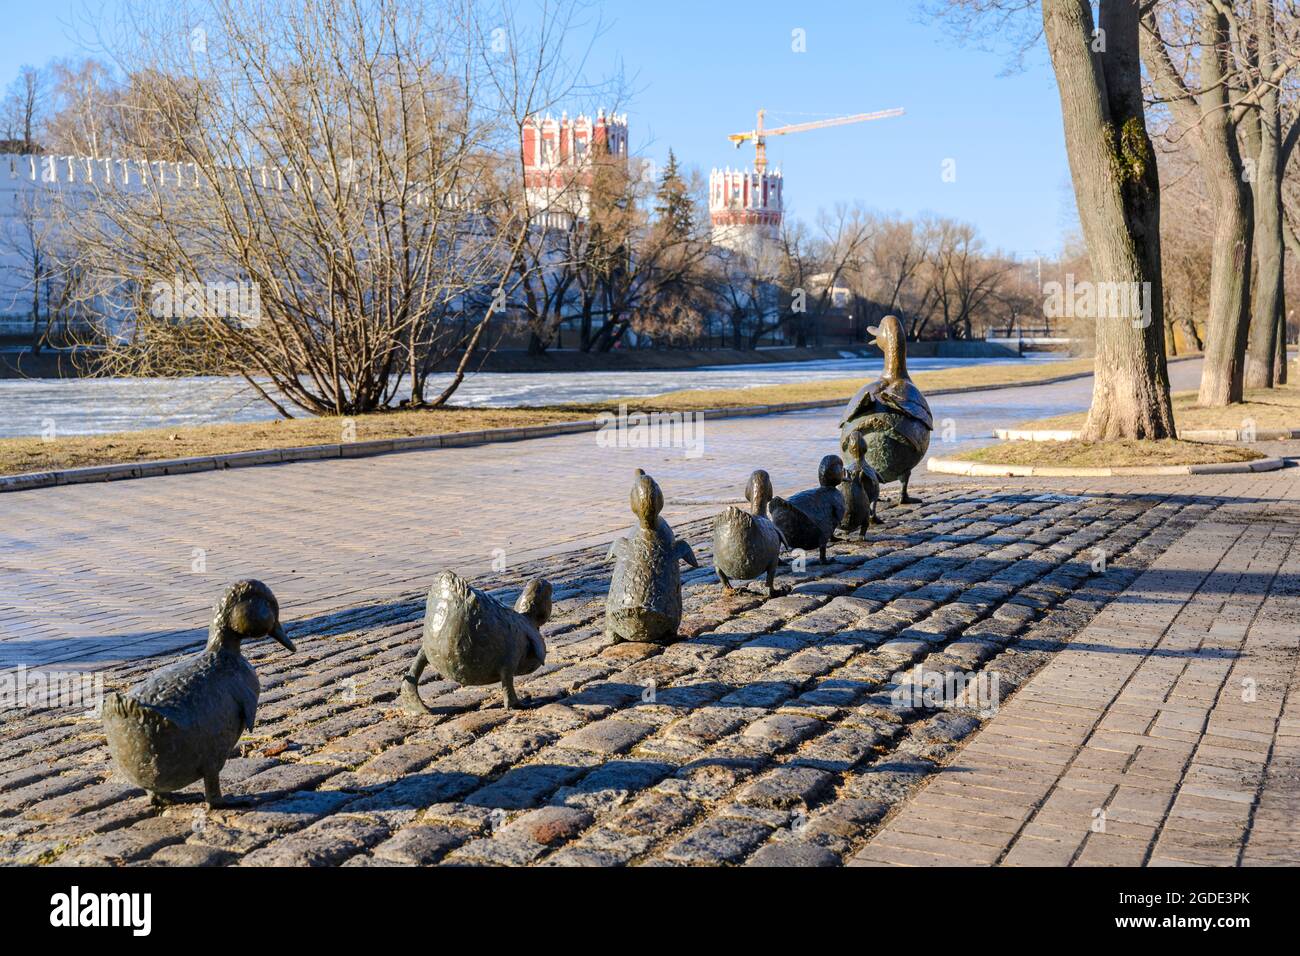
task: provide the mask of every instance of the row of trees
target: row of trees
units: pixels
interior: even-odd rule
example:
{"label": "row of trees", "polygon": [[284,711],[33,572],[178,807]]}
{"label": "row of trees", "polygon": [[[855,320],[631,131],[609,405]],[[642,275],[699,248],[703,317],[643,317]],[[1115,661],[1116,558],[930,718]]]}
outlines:
{"label": "row of trees", "polygon": [[[22,73],[5,101],[6,133],[21,148],[191,162],[196,181],[96,191],[93,214],[68,208],[57,233],[76,256],[35,248],[34,289],[62,309],[104,300],[107,287],[133,290],[131,334],[102,353],[102,367],[116,372],[189,370],[214,364],[240,372],[283,411],[355,413],[405,400],[417,405],[442,404],[509,315],[522,322],[534,352],[552,348],[565,325],[576,325],[580,348],[605,351],[636,335],[660,342],[693,341],[721,315],[733,344],[751,347],[776,335],[803,345],[819,341],[828,314],[846,311],[866,324],[883,312],[900,312],[914,336],[976,337],[984,328],[1042,321],[1042,292],[1019,263],[985,249],[972,227],[940,219],[909,221],[842,206],[807,224],[789,222],[778,240],[754,256],[712,246],[697,176],[685,176],[671,157],[661,177],[608,157],[544,201],[523,188],[522,130],[526,118],[571,100],[582,67],[565,52],[587,27],[582,3],[550,3],[543,18],[516,22],[511,5],[469,0],[182,0],[167,7],[127,0],[106,60]],[[1177,321],[1206,349],[1202,404],[1240,401],[1244,387],[1273,384],[1283,372],[1284,250],[1290,241],[1285,170],[1297,133],[1290,0],[1098,0],[1096,21],[1089,0],[1040,0],[1042,20],[1023,16],[1031,0],[949,0],[945,13],[999,28],[1017,24],[1045,37],[1056,73],[1089,275],[1094,281],[1143,290],[1146,322],[1099,314],[1094,323],[1098,370],[1088,436],[1163,437],[1173,432],[1164,357],[1168,329]],[[149,293],[162,280],[202,281],[215,275],[250,284],[260,291],[257,320],[199,309],[183,322],[150,308]],[[1200,196],[1209,240],[1180,217],[1160,216],[1174,190],[1158,168],[1185,164],[1184,193]],[[451,387],[427,394],[430,372],[450,360],[458,371]],[[1208,280],[1195,292],[1196,259],[1208,247]],[[584,214],[555,219],[580,196]]]}
{"label": "row of trees", "polygon": [[[1125,316],[1096,315],[1097,367],[1093,400],[1084,438],[1163,438],[1174,434],[1165,361],[1166,293],[1162,239],[1187,223],[1162,228],[1162,191],[1157,141],[1182,156],[1203,185],[1209,212],[1209,265],[1203,328],[1205,359],[1199,398],[1201,405],[1222,406],[1241,401],[1245,387],[1271,387],[1285,372],[1285,249],[1288,232],[1284,200],[1286,171],[1299,128],[1295,78],[1300,56],[1300,17],[1292,0],[1096,0],[1069,0],[946,0],[939,12],[964,28],[1020,37],[1022,52],[1043,37],[1055,71],[1077,205],[1092,272],[1098,281],[1147,290],[1148,323],[1133,323]],[[1185,258],[1175,267],[1185,273]]]}
{"label": "row of trees", "polygon": [[973,226],[934,216],[915,221],[846,205],[821,213],[813,224],[788,221],[775,240],[756,250],[739,251],[713,244],[698,173],[684,176],[672,152],[658,180],[642,176],[638,165],[606,160],[599,164],[590,189],[588,215],[572,220],[565,228],[532,233],[517,264],[522,312],[533,352],[542,352],[556,344],[563,328],[575,326],[580,350],[605,351],[625,341],[629,330],[641,338],[671,344],[696,342],[720,326],[730,346],[746,350],[777,339],[801,346],[822,344],[830,315],[844,318],[862,334],[870,323],[890,312],[904,317],[910,338],[976,338],[988,329],[1043,322],[1037,290],[1018,261],[987,250]]}
{"label": "row of trees", "polygon": [[[565,42],[581,31],[583,4],[553,4],[543,20],[519,23],[502,7],[462,0],[407,5],[399,0],[203,0],[160,9],[149,3],[127,3],[103,58],[22,70],[0,111],[9,150],[183,162],[186,173],[125,188],[96,181],[35,194],[8,222],[7,251],[23,256],[37,344],[53,319],[121,309],[119,333],[96,340],[95,369],[102,374],[187,374],[234,370],[282,412],[351,414],[401,403],[427,407],[446,403],[466,372],[512,327],[521,326],[534,353],[556,346],[564,328],[574,328],[582,350],[607,351],[631,340],[692,344],[722,325],[731,343],[744,349],[775,340],[820,344],[828,315],[850,315],[860,330],[888,311],[903,314],[913,336],[969,338],[1034,311],[1033,297],[1014,261],[987,251],[971,226],[939,219],[910,222],[843,206],[810,224],[792,223],[756,257],[712,245],[701,176],[684,173],[671,153],[660,176],[636,162],[599,154],[564,187],[543,198],[522,188],[521,128],[526,118],[570,99],[581,66],[566,59]],[[198,300],[178,309],[186,287],[215,279],[256,288],[256,315]],[[430,375],[451,365],[452,384],[430,392]],[[170,305],[157,308],[160,287]]]}
{"label": "row of trees", "polygon": [[[48,122],[24,126],[32,145],[89,155],[177,160],[189,164],[180,182],[149,178],[128,188],[96,182],[48,192],[27,216],[52,243],[35,249],[38,288],[56,274],[77,301],[63,307],[89,312],[126,298],[127,321],[93,353],[96,370],[107,375],[221,370],[236,372],[283,413],[355,414],[399,403],[430,407],[446,401],[483,348],[491,321],[462,322],[466,315],[491,317],[507,308],[535,214],[519,189],[521,124],[568,97],[580,65],[565,60],[565,38],[583,29],[581,4],[552,3],[542,20],[516,21],[510,3],[497,6],[465,0],[410,4],[397,0],[182,0],[167,7],[127,0],[104,43],[116,80],[99,85],[106,105],[78,128],[91,139],[64,139],[65,113],[78,105],[61,97]],[[159,310],[157,289],[211,287],[217,279],[257,289],[255,315],[212,306],[201,294],[178,311],[174,296]],[[431,370],[450,358],[457,368],[453,383],[429,394]]]}

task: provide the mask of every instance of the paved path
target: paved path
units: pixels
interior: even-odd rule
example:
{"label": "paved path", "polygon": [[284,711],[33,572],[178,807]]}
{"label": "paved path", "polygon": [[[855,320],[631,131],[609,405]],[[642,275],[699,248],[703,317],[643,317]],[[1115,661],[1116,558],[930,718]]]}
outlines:
{"label": "paved path", "polygon": [[1289,511],[1246,523],[1227,514],[1202,521],[1087,626],[925,787],[852,860],[859,865],[1188,865],[1289,864],[1300,860],[1300,505],[1288,480]]}
{"label": "paved path", "polygon": [[[286,618],[310,628],[321,616],[368,602],[382,602],[420,590],[436,570],[451,567],[470,577],[564,551],[613,537],[632,520],[625,501],[631,472],[638,465],[656,476],[669,499],[666,517],[677,522],[715,513],[722,501],[737,501],[752,468],[769,469],[779,494],[813,485],[817,460],[836,447],[838,410],[705,422],[703,455],[689,458],[682,449],[600,448],[593,434],[351,460],[314,462],[8,493],[0,496],[0,569],[6,584],[0,599],[0,667],[56,665],[63,669],[102,667],[117,661],[170,651],[202,640],[211,604],[227,582],[245,576],[262,578],[277,592]],[[1088,405],[1091,378],[1056,385],[1013,388],[935,399],[935,454],[948,454],[987,441],[993,428]],[[1172,365],[1175,388],[1193,387],[1199,376],[1199,361]]]}
{"label": "paved path", "polygon": [[[7,602],[0,610],[0,662],[99,668],[108,688],[133,683],[155,663],[129,659],[188,644],[224,581],[256,572],[280,591],[301,646],[293,656],[264,643],[249,648],[264,682],[257,724],[223,774],[227,791],[250,799],[248,808],[207,812],[190,801],[160,814],[111,770],[99,720],[77,708],[24,708],[0,720],[0,863],[322,865],[512,864],[787,865],[1300,865],[1300,468],[1252,476],[927,482],[923,507],[886,510],[887,524],[864,542],[836,543],[833,563],[786,574],[797,586],[788,597],[722,596],[708,569],[707,521],[755,465],[767,465],[782,490],[809,483],[807,472],[834,439],[834,413],[708,423],[705,453],[597,448],[591,436],[3,495]],[[430,674],[421,690],[437,714],[416,719],[393,710],[393,689],[418,637],[422,586],[433,570],[450,564],[508,591],[538,572],[557,582],[547,666],[519,683],[535,706],[507,716],[493,688],[460,688]],[[607,571],[598,542],[626,524],[624,493],[634,463],[656,472],[670,494],[672,518],[707,565],[686,575],[684,640],[669,647],[609,643],[600,626]],[[999,391],[934,405],[963,441],[977,440],[1003,413],[1022,417],[1033,403],[1086,401],[1087,383]],[[493,547],[505,553],[507,568],[489,569]],[[1268,450],[1296,457],[1294,441]],[[942,675],[938,702],[926,675]]]}
{"label": "paved path", "polygon": [[[557,582],[546,666],[518,682],[531,707],[506,715],[496,687],[464,688],[427,674],[421,691],[435,714],[413,719],[393,709],[394,688],[418,638],[421,602],[385,604],[304,634],[292,656],[265,641],[248,648],[264,686],[256,724],[222,774],[226,791],[250,802],[237,809],[204,811],[192,792],[162,814],[112,772],[98,719],[75,708],[21,710],[0,722],[0,863],[251,865],[835,865],[845,863],[1297,863],[1296,601],[1300,591],[1300,469],[1266,475],[1192,477],[1166,482],[1101,479],[1080,483],[958,481],[930,486],[923,507],[892,511],[866,542],[837,542],[831,564],[782,573],[794,593],[770,600],[755,591],[727,599],[709,573],[706,521],[679,525],[707,566],[685,575],[683,640],[668,647],[608,642],[600,627],[607,570],[598,547],[547,557],[494,579],[507,589],[540,572]],[[155,666],[146,660],[107,668],[107,687],[127,685]],[[938,701],[927,675],[942,675]]]}

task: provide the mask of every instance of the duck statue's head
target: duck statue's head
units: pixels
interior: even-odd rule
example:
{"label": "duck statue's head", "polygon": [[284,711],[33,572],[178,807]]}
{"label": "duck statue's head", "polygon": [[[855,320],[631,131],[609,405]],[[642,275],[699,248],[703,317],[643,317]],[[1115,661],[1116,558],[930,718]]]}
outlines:
{"label": "duck statue's head", "polygon": [[270,636],[291,652],[296,649],[280,622],[278,602],[269,587],[258,580],[240,580],[228,587],[217,604],[209,633],[208,650],[223,647],[238,650],[241,641]]}
{"label": "duck statue's head", "polygon": [[872,335],[872,343],[882,350],[885,359],[883,378],[907,378],[905,335],[902,324],[898,317],[891,314],[884,317],[877,326],[870,327],[866,330]]}

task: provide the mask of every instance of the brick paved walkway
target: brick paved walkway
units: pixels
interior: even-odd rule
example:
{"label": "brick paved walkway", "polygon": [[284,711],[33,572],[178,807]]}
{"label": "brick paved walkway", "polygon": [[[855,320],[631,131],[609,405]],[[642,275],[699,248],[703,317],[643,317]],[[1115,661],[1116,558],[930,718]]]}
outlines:
{"label": "brick paved walkway", "polygon": [[1281,520],[1260,519],[1250,523],[1214,517],[1197,525],[1095,619],[941,772],[852,859],[855,864],[1172,865],[1297,864],[1300,855],[1300,507]]}
{"label": "brick paved walkway", "polygon": [[[1296,863],[1296,710],[1296,606],[1300,577],[1300,473],[1293,469],[1266,476],[1189,477],[1159,485],[1100,479],[1083,483],[932,484],[922,508],[887,511],[888,524],[865,543],[837,543],[832,566],[809,566],[789,597],[723,599],[707,568],[686,575],[687,639],[669,647],[607,643],[600,630],[606,568],[599,547],[538,560],[487,581],[508,591],[533,572],[558,582],[547,666],[518,685],[535,706],[507,717],[495,688],[464,688],[428,677],[422,691],[438,715],[413,719],[393,709],[393,689],[418,640],[419,601],[392,602],[340,616],[302,637],[296,656],[262,645],[251,648],[265,687],[257,725],[223,775],[228,793],[250,796],[252,807],[209,812],[190,802],[156,816],[141,793],[112,777],[98,720],[68,712],[28,712],[0,726],[0,862],[300,865],[525,864],[765,864],[1071,862]],[[942,707],[906,691],[925,672],[957,675],[967,696]],[[152,664],[127,662],[106,671],[109,687],[136,681]],[[679,528],[707,561],[707,530],[697,522]]]}
{"label": "brick paved walkway", "polygon": [[[891,509],[867,542],[836,543],[833,564],[794,573],[795,593],[768,601],[757,592],[726,600],[706,567],[685,576],[686,640],[669,647],[607,643],[600,625],[608,571],[599,542],[627,523],[625,489],[632,464],[646,464],[666,486],[673,521],[708,565],[707,521],[757,463],[769,467],[780,488],[799,487],[834,435],[834,414],[710,423],[703,460],[672,451],[594,450],[588,437],[4,495],[3,569],[13,589],[0,611],[0,662],[99,668],[108,688],[132,684],[157,663],[130,659],[191,643],[222,583],[248,572],[267,578],[281,595],[300,653],[251,646],[264,686],[257,724],[223,774],[226,792],[250,798],[251,807],[208,812],[193,800],[158,814],[111,770],[99,720],[76,709],[8,711],[0,725],[0,864],[407,865],[434,863],[548,865],[1300,864],[1300,472],[1137,480],[927,481],[921,508]],[[495,688],[461,688],[430,675],[422,690],[437,715],[413,719],[393,708],[394,689],[418,642],[422,587],[433,570],[450,564],[509,597],[529,575],[545,574],[558,585],[547,666],[518,684],[535,706],[507,716]],[[1044,395],[1042,389],[1008,389],[937,412],[971,437]],[[510,500],[510,525],[497,534],[497,499]],[[487,570],[493,547],[506,554],[508,571]],[[937,702],[926,675],[948,681]],[[1300,442],[1266,449],[1296,458]],[[198,546],[207,568],[188,570]]]}
{"label": "brick paved walkway", "polygon": [[[261,577],[274,589],[289,620],[318,620],[331,612],[408,595],[444,567],[474,578],[488,571],[495,556],[511,566],[611,538],[629,524],[626,493],[632,468],[644,467],[658,479],[669,499],[666,517],[678,522],[716,513],[720,501],[738,501],[751,469],[767,467],[780,494],[812,485],[819,458],[838,443],[837,410],[819,412],[706,422],[702,457],[688,458],[681,449],[597,448],[593,434],[502,444],[37,490],[0,495],[0,570],[6,585],[0,600],[0,669],[21,664],[96,668],[124,659],[173,651],[202,640],[211,604],[227,582],[242,577]],[[1050,413],[1087,406],[1091,379],[935,398],[936,454],[987,441],[994,427],[1014,424],[1035,408]],[[1176,387],[1194,387],[1201,363],[1188,361],[1170,367]],[[942,429],[950,423],[955,441],[945,442]]]}

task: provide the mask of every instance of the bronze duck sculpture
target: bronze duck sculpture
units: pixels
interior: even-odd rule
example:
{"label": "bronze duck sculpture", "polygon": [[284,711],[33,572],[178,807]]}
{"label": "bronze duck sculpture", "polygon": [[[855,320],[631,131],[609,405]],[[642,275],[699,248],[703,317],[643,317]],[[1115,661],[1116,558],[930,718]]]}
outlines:
{"label": "bronze duck sculpture", "polygon": [[518,597],[513,610],[450,571],[442,571],[436,577],[428,593],[421,645],[414,662],[403,677],[398,698],[403,709],[414,714],[432,713],[419,696],[418,683],[425,668],[431,663],[438,675],[461,684],[477,686],[501,682],[506,711],[521,705],[513,684],[515,675],[532,673],[545,662],[546,646],[539,629],[549,620],[552,607],[552,586],[544,579],[532,580]]}
{"label": "bronze duck sculpture", "polygon": [[638,468],[630,498],[631,509],[640,521],[629,534],[611,545],[608,557],[615,560],[606,602],[606,635],[617,641],[669,642],[675,639],[682,615],[681,579],[678,561],[684,561],[692,567],[699,566],[690,545],[683,540],[677,540],[670,526],[660,515],[663,505],[663,494],[656,482]]}
{"label": "bronze duck sculpture", "polygon": [[873,524],[879,523],[877,512],[880,490],[880,479],[874,469],[863,460],[865,442],[860,432],[853,432],[847,440],[850,446],[848,451],[854,464],[846,470],[845,481],[839,486],[845,501],[845,513],[838,528],[848,534],[860,528],[861,536],[865,540],[867,531]]}
{"label": "bronze duck sculpture", "polygon": [[787,499],[773,497],[768,507],[773,521],[788,547],[808,551],[818,549],[822,564],[827,562],[826,548],[843,518],[846,504],[839,488],[844,479],[843,461],[836,455],[827,455],[819,463],[819,487],[798,493]]}
{"label": "bronze duck sculpture", "polygon": [[255,579],[232,583],[217,604],[205,649],[198,655],[163,668],[124,694],[110,693],[103,707],[104,727],[112,760],[131,782],[147,790],[155,807],[165,804],[166,796],[202,778],[206,803],[212,808],[223,804],[218,775],[244,730],[252,730],[261,687],[254,669],[241,654],[241,641],[270,636],[291,651],[296,650],[280,624],[278,602],[268,587]]}
{"label": "bronze duck sculpture", "polygon": [[860,434],[865,442],[865,459],[876,471],[881,482],[901,481],[901,504],[916,503],[920,500],[909,496],[907,490],[911,472],[925,457],[933,428],[933,417],[925,397],[909,377],[906,364],[906,345],[902,325],[896,316],[890,315],[869,330],[886,357],[881,378],[863,387],[849,402],[841,426],[841,447],[847,455],[851,449],[850,435]]}
{"label": "bronze duck sculpture", "polygon": [[746,497],[753,511],[747,512],[735,506],[729,507],[715,518],[713,529],[713,551],[715,572],[726,594],[734,590],[731,579],[750,580],[766,574],[766,585],[770,597],[785,592],[774,585],[782,543],[781,534],[767,514],[772,495],[772,486],[768,472],[756,469],[750,477],[746,490]]}

